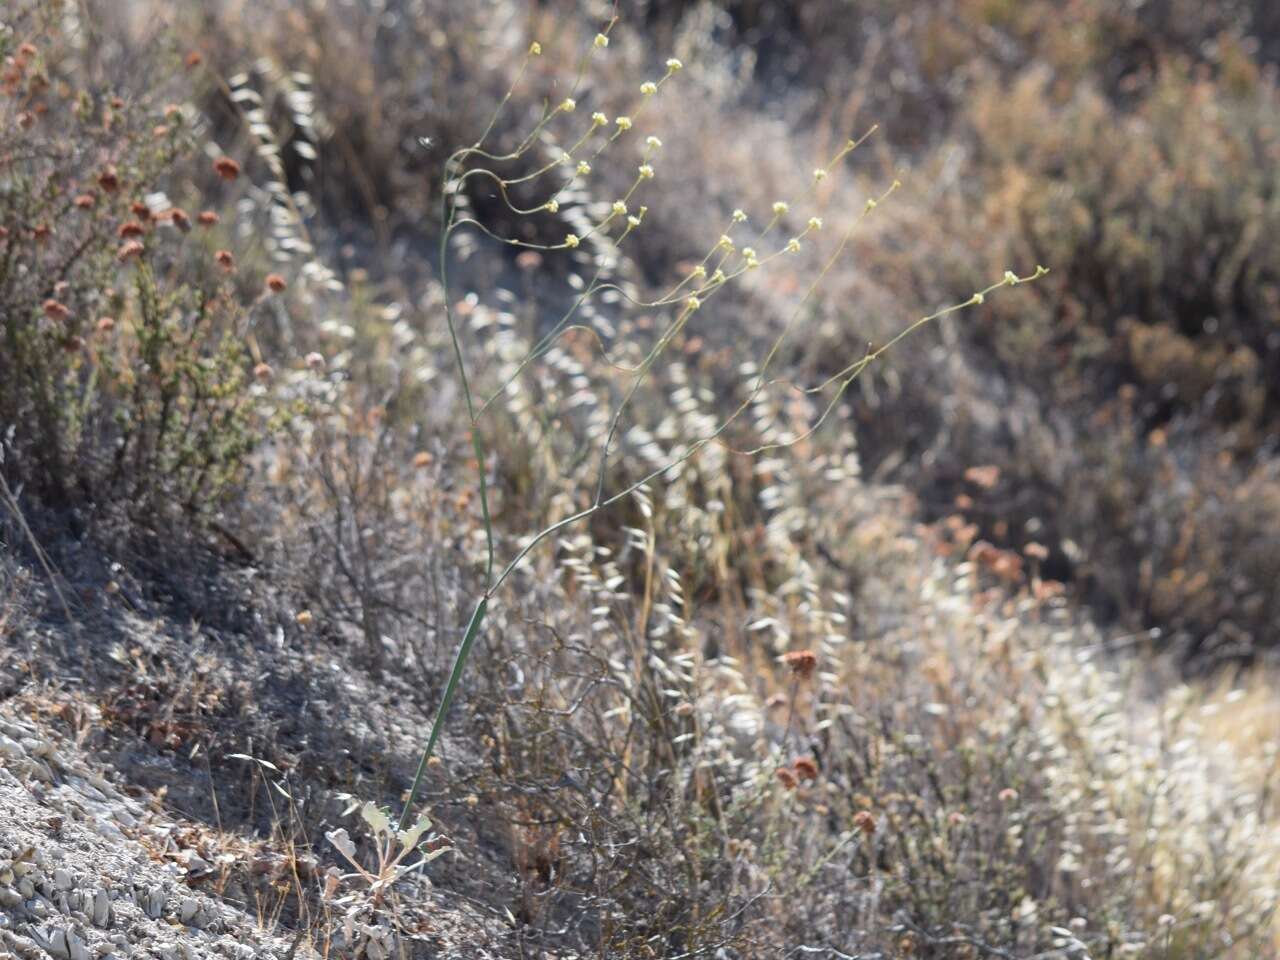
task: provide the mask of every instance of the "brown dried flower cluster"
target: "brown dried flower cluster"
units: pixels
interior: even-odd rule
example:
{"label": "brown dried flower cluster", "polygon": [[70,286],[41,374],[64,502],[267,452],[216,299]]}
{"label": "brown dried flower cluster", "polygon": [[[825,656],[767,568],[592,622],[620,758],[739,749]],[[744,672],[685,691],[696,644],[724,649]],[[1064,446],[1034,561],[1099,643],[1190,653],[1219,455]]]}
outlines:
{"label": "brown dried flower cluster", "polygon": [[240,174],[240,167],[239,163],[230,157],[222,156],[215,160],[213,165],[216,172],[222,179],[229,181],[235,180]]}
{"label": "brown dried flower cluster", "polygon": [[795,675],[801,679],[805,679],[812,675],[817,665],[817,655],[811,650],[792,651],[783,655],[782,660]]}

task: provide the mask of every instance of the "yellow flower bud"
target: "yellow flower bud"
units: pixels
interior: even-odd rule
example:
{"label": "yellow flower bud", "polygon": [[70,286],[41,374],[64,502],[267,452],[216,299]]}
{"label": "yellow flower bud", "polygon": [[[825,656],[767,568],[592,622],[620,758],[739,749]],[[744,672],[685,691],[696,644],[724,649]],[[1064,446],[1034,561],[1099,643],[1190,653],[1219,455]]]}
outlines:
{"label": "yellow flower bud", "polygon": [[611,208],[614,216],[624,216],[627,212],[627,205],[623,200],[619,199],[614,201]]}
{"label": "yellow flower bud", "polygon": [[801,241],[797,238],[791,238],[788,242],[786,249],[788,252],[797,253],[801,250]]}
{"label": "yellow flower bud", "polygon": [[657,87],[655,83],[651,81],[646,81],[640,86],[640,91],[643,96],[650,96],[656,93]]}
{"label": "yellow flower bud", "polygon": [[544,204],[544,210],[553,214],[559,211],[559,201],[555,199],[551,199]]}
{"label": "yellow flower bud", "polygon": [[579,238],[574,233],[570,233],[565,236],[564,245],[571,249],[579,247],[580,242]]}
{"label": "yellow flower bud", "polygon": [[572,98],[565,98],[559,105],[559,110],[568,113],[573,112],[576,108],[576,101]]}
{"label": "yellow flower bud", "polygon": [[609,43],[609,39],[605,34],[601,33],[595,36],[593,43],[596,48],[601,49],[608,47]]}
{"label": "yellow flower bud", "polygon": [[529,50],[529,55],[534,56],[540,56],[542,52],[541,44],[536,40],[531,43]]}
{"label": "yellow flower bud", "polygon": [[638,172],[641,179],[652,179],[655,174],[653,167],[648,164],[643,164],[638,167]]}
{"label": "yellow flower bud", "polygon": [[632,125],[631,118],[626,116],[620,116],[615,119],[615,123],[622,132],[630,129]]}
{"label": "yellow flower bud", "polygon": [[732,216],[733,223],[740,223],[745,222],[748,218],[744,211],[740,209],[734,209]]}
{"label": "yellow flower bud", "polygon": [[666,61],[666,67],[669,73],[675,73],[684,68],[681,61],[675,58],[671,58]]}
{"label": "yellow flower bud", "polygon": [[591,171],[591,166],[587,161],[583,160],[577,164],[576,173],[581,176],[589,175]]}
{"label": "yellow flower bud", "polygon": [[773,214],[780,216],[788,212],[789,206],[786,202],[778,201],[772,205]]}

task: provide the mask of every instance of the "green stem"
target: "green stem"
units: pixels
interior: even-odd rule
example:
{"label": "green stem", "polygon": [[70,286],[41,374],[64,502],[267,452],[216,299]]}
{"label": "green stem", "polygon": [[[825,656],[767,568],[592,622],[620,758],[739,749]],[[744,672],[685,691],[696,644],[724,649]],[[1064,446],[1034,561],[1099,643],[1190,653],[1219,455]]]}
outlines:
{"label": "green stem", "polygon": [[409,825],[413,807],[418,795],[429,762],[443,728],[445,717],[456,693],[471,648],[478,634],[486,613],[489,599],[487,595],[481,598],[473,613],[457,650],[449,678],[436,712],[427,744],[421,756],[413,782],[399,821],[398,829],[403,832]]}

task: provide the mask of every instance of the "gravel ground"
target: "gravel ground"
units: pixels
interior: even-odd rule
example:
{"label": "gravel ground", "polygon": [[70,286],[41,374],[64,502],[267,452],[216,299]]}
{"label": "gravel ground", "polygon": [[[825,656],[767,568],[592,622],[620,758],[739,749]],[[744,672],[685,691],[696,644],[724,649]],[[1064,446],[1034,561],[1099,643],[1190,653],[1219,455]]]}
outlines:
{"label": "gravel ground", "polygon": [[[347,866],[322,837],[328,828],[352,824],[340,814],[348,803],[333,783],[356,767],[386,769],[355,789],[377,795],[375,783],[396,784],[410,768],[413,723],[396,722],[359,670],[312,670],[281,684],[291,652],[219,648],[207,682],[224,691],[237,673],[258,677],[245,694],[202,720],[202,733],[176,746],[161,740],[156,720],[141,710],[139,685],[112,674],[110,657],[97,657],[98,666],[78,678],[67,668],[71,658],[49,656],[49,633],[38,639],[33,631],[0,644],[6,683],[0,691],[0,958],[246,958],[340,957],[504,960],[519,955],[518,934],[483,892],[507,882],[500,853],[477,842],[474,828],[455,814],[447,831],[460,842],[458,852],[432,864],[438,887],[422,875],[400,881],[395,904],[372,908],[358,885],[344,880],[328,898],[320,894],[330,874]],[[269,762],[261,766],[226,756],[237,750],[272,756],[291,769],[278,782],[305,798],[308,844],[263,825]],[[174,631],[133,623],[139,643],[178,663],[199,658]],[[375,756],[368,724],[375,721],[398,748],[388,757]],[[340,708],[354,684],[358,712]],[[341,770],[323,761],[333,755],[346,758]],[[256,792],[260,815],[245,815]]]}
{"label": "gravel ground", "polygon": [[0,718],[0,953],[23,958],[55,957],[64,960],[117,957],[155,957],[170,960],[196,957],[269,958],[290,956],[292,944],[265,931],[244,910],[193,889],[186,879],[210,866],[192,854],[185,868],[176,862],[157,863],[136,836],[143,830],[155,831],[154,815],[32,722],[5,715]]}

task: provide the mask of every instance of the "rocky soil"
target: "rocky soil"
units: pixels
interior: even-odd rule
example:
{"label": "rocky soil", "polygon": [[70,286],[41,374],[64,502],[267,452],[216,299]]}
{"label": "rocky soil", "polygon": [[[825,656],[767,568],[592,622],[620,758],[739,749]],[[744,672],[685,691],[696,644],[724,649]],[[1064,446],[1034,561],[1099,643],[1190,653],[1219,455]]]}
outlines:
{"label": "rocky soil", "polygon": [[34,960],[50,956],[64,960],[117,957],[155,957],[171,960],[199,957],[253,958],[294,956],[297,945],[263,929],[247,907],[201,892],[195,881],[215,868],[194,852],[159,863],[152,854],[176,826],[118,789],[71,747],[57,742],[36,723],[11,715],[0,716],[0,945],[13,956]]}
{"label": "rocky soil", "polygon": [[356,798],[393,805],[413,767],[413,726],[425,721],[402,685],[344,666],[344,648],[313,646],[304,658],[292,645],[202,638],[170,621],[130,616],[92,633],[93,639],[29,623],[0,638],[0,958],[91,960],[99,958],[279,958],[308,957],[505,958],[519,955],[518,932],[488,895],[510,870],[502,849],[478,837],[484,818],[465,806],[444,811],[439,831],[459,840],[458,850],[432,863],[433,881],[422,871],[399,882],[390,902],[375,902],[323,835],[334,828],[350,828],[363,862],[372,862],[369,838],[351,809]]}

